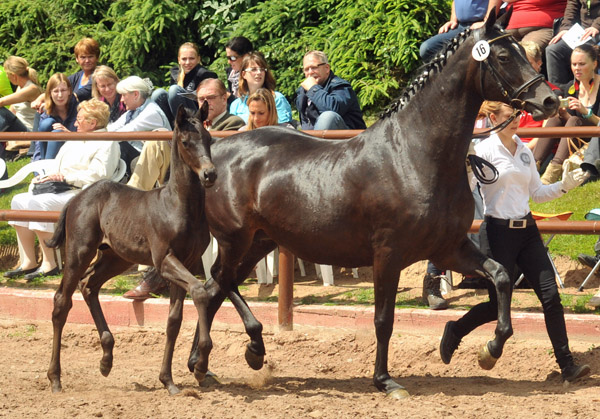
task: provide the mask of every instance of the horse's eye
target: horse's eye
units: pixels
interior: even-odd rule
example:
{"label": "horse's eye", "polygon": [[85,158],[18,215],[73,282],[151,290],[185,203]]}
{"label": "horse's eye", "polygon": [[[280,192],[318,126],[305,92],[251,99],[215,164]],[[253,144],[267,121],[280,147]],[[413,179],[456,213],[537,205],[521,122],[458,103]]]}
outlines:
{"label": "horse's eye", "polygon": [[501,64],[505,64],[509,62],[510,60],[510,55],[508,54],[499,54],[498,56],[498,60]]}

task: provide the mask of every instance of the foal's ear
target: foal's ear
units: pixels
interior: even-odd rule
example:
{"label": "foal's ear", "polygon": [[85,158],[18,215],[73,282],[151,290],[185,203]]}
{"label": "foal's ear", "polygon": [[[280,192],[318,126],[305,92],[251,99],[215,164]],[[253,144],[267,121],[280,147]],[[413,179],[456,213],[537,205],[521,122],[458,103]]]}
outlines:
{"label": "foal's ear", "polygon": [[497,23],[504,29],[507,27],[513,12],[513,6],[511,5],[506,9],[505,13],[500,16],[497,20]]}
{"label": "foal's ear", "polygon": [[175,120],[175,125],[178,126],[182,125],[185,121],[187,117],[187,112],[184,106],[180,105],[178,108]]}
{"label": "foal's ear", "polygon": [[198,119],[202,122],[206,121],[208,117],[209,108],[208,101],[204,101],[198,111],[194,116],[194,117]]}

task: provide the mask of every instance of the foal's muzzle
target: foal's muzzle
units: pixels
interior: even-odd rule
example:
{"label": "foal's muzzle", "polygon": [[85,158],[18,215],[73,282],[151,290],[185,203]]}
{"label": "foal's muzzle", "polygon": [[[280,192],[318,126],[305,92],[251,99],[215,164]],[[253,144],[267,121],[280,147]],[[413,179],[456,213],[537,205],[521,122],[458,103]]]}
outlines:
{"label": "foal's muzzle", "polygon": [[209,188],[213,186],[217,178],[217,172],[215,167],[211,160],[207,158],[202,158],[200,168],[196,171],[202,184],[205,188]]}

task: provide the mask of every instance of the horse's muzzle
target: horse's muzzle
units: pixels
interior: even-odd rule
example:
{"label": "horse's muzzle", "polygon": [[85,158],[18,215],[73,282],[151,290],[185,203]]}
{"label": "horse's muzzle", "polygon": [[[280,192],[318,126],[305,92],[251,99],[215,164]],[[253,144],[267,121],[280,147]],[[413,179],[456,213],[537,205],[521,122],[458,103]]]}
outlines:
{"label": "horse's muzzle", "polygon": [[202,184],[205,188],[209,188],[213,186],[217,178],[217,172],[215,167],[211,161],[201,163],[200,169],[197,172],[197,173]]}

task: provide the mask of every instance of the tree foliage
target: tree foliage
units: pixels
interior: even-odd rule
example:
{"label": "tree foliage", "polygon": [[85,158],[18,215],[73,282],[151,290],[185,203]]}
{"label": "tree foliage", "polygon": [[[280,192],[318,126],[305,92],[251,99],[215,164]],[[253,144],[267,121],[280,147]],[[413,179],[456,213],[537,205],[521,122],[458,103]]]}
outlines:
{"label": "tree foliage", "polygon": [[418,45],[429,36],[449,17],[450,0],[207,0],[203,2],[188,0],[4,0],[0,12],[0,61],[9,55],[22,55],[38,70],[42,83],[55,72],[61,71],[70,74],[78,69],[73,57],[73,46],[84,36],[92,36],[101,43],[101,62],[110,65],[123,77],[133,74],[150,77],[157,86],[167,84],[167,69],[176,62],[177,47],[184,42],[193,41],[200,45],[204,64],[223,76],[226,63],[223,52],[225,43],[233,36],[242,35],[252,40],[256,48],[265,54],[278,80],[278,89],[291,99],[303,76],[301,69],[302,57],[307,50],[319,49],[328,53],[334,72],[352,83],[364,107],[377,109],[394,96],[418,63]]}

